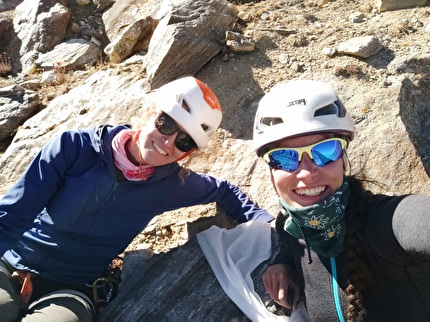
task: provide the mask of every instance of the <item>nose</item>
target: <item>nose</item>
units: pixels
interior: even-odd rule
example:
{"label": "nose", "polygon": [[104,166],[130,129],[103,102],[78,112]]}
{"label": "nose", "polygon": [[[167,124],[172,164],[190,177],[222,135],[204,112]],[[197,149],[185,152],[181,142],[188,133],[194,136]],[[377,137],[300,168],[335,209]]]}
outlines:
{"label": "nose", "polygon": [[171,147],[175,147],[175,141],[178,134],[178,132],[174,132],[174,133],[170,135],[166,135],[164,139],[164,141],[166,145],[167,146]]}
{"label": "nose", "polygon": [[297,177],[300,178],[305,178],[314,175],[318,169],[318,167],[309,156],[306,152],[302,154],[302,158],[299,164],[299,166],[297,170]]}

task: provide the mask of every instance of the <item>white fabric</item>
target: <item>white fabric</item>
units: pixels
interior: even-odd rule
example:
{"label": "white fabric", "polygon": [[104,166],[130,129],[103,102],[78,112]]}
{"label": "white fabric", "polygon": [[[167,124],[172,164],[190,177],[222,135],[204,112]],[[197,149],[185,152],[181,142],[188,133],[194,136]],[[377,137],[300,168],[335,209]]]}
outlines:
{"label": "white fabric", "polygon": [[265,260],[269,259],[271,252],[271,227],[269,223],[265,223],[250,221],[239,225],[233,229],[228,230],[213,226],[197,235],[198,242],[206,258],[223,289],[232,300],[242,311],[246,316],[254,322],[261,321],[274,321],[307,322],[311,321],[302,303],[298,309],[294,310],[291,317],[283,316],[278,316],[269,312],[263,303],[260,297],[254,290],[254,286],[251,274],[255,268]]}

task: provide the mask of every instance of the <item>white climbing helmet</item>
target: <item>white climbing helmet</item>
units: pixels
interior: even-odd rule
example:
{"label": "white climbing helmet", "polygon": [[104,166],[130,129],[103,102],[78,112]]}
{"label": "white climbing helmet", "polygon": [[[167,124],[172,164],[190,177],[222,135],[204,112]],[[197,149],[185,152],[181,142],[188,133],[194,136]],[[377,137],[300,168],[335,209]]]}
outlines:
{"label": "white climbing helmet", "polygon": [[279,140],[297,136],[323,132],[332,132],[342,134],[352,141],[354,137],[354,125],[346,109],[331,87],[324,82],[311,80],[297,80],[277,85],[260,100],[257,110],[254,122],[253,137],[253,142],[254,148],[258,156],[261,156],[261,149],[268,144]]}
{"label": "white climbing helmet", "polygon": [[162,86],[154,92],[153,100],[158,108],[174,119],[194,140],[199,148],[205,147],[210,139],[221,123],[222,117],[222,110],[219,102],[216,96],[208,86],[196,78],[190,76],[178,79]]}

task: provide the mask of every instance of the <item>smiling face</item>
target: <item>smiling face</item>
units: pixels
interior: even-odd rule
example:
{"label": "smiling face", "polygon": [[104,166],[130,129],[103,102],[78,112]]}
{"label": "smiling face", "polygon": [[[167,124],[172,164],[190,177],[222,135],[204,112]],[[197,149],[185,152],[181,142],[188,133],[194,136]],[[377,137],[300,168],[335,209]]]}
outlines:
{"label": "smiling face", "polygon": [[[280,197],[288,204],[293,207],[303,207],[318,203],[330,196],[340,187],[343,181],[344,171],[343,162],[342,158],[321,167],[316,165],[306,152],[304,153],[301,160],[298,168],[294,171],[290,172],[282,170],[270,169],[270,176],[273,186]],[[311,135],[293,138],[277,142],[276,146],[271,146],[271,149],[276,148],[288,147],[293,148],[307,146],[331,137],[326,134],[315,134]]]}
{"label": "smiling face", "polygon": [[[177,132],[170,135],[164,135],[158,131],[154,124],[156,117],[155,116],[149,120],[147,124],[142,130],[139,137],[139,143],[140,153],[143,160],[143,163],[152,166],[159,166],[171,163],[176,161],[184,155],[184,152],[180,151],[175,145],[175,140],[178,134]],[[183,129],[179,126],[182,131]]]}

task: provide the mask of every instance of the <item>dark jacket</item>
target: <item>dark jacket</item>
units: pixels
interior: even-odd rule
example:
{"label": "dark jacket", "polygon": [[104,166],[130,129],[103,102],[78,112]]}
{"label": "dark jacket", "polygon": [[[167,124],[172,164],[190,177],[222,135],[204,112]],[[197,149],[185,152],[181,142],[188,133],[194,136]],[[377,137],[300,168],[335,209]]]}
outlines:
{"label": "dark jacket", "polygon": [[[372,206],[361,211],[361,215],[365,217],[364,233],[375,263],[375,281],[370,285],[368,294],[364,299],[367,314],[366,321],[383,322],[430,321],[430,196],[414,195],[392,197],[381,195],[373,195],[370,203]],[[282,246],[271,263],[286,263],[297,270],[301,284],[304,290],[306,305],[311,318],[315,322],[339,321],[335,306],[335,295],[337,291],[340,296],[340,303],[345,321],[347,304],[345,290],[348,285],[346,275],[346,260],[345,251],[336,258],[330,258],[319,256],[311,250],[311,263],[303,240],[294,238],[283,229],[286,217],[280,213],[277,218],[276,229],[280,237]],[[334,262],[337,279],[333,280],[333,264]],[[333,286],[338,285],[335,292]]]}
{"label": "dark jacket", "polygon": [[178,176],[180,168],[177,163],[157,167],[154,175],[145,181],[130,181],[118,179],[113,161],[111,142],[114,135],[127,127],[102,126],[86,130],[73,130],[65,132],[47,144],[39,153],[23,175],[0,201],[0,257],[3,253],[7,261],[18,269],[28,270],[54,281],[77,284],[91,282],[100,275],[115,256],[121,253],[155,216],[167,211],[188,206],[216,202],[240,223],[249,220],[269,221],[274,218],[264,210],[259,208],[242,192],[234,185],[209,176],[192,172],[182,182]]}

